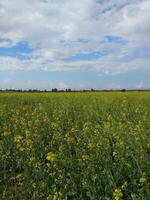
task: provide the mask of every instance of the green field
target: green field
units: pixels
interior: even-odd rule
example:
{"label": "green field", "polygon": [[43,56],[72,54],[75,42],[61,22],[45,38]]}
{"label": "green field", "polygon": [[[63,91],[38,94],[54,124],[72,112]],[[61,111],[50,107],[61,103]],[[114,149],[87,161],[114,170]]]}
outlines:
{"label": "green field", "polygon": [[96,200],[129,200],[150,200],[150,92],[114,92],[104,93],[100,93],[39,93],[34,94],[26,93],[0,93],[0,132],[1,136],[0,145],[0,151],[1,161],[0,165],[1,177],[0,187],[2,200]]}

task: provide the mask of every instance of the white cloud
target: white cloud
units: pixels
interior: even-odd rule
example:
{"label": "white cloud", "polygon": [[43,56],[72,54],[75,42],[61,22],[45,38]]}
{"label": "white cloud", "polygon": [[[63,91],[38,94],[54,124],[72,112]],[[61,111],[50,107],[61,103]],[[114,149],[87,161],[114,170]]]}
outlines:
{"label": "white cloud", "polygon": [[[149,59],[143,58],[131,58],[134,50],[149,45],[150,37],[150,27],[149,23],[150,19],[150,0],[110,0],[106,1],[86,0],[31,0],[0,0],[0,38],[6,38],[13,42],[0,41],[0,47],[9,47],[23,41],[27,41],[30,46],[34,48],[33,52],[29,54],[30,58],[29,60],[19,60],[16,56],[16,58],[8,56],[0,56],[0,70],[28,70],[32,69],[53,70],[74,70],[78,69],[83,70],[95,70],[100,72],[98,73],[120,73],[139,68],[150,68],[150,63]],[[85,61],[67,62],[62,61],[62,58],[80,53],[86,53],[106,50],[110,53],[106,56],[94,61]],[[101,42],[106,35],[116,35],[124,38],[129,42],[126,44],[120,44]],[[79,42],[81,38],[89,39],[89,42]]]}

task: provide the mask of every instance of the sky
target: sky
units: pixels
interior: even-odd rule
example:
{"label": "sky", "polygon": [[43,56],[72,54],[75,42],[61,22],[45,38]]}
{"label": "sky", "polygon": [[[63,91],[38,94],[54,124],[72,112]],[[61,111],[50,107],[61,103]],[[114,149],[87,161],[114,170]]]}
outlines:
{"label": "sky", "polygon": [[150,89],[150,0],[31,0],[0,0],[0,89],[45,89],[50,90],[55,87],[59,89],[71,88],[72,89],[88,89],[92,88],[99,89]]}

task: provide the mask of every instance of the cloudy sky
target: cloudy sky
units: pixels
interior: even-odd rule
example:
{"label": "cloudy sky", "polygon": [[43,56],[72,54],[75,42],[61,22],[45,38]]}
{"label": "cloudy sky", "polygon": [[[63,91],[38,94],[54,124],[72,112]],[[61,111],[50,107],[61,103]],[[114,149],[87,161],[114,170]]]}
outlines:
{"label": "cloudy sky", "polygon": [[55,87],[62,89],[67,88],[79,89],[88,88],[95,88],[99,89],[108,88],[150,88],[150,0],[31,0],[0,0],[0,88],[18,88],[27,89],[31,88],[48,89]]}

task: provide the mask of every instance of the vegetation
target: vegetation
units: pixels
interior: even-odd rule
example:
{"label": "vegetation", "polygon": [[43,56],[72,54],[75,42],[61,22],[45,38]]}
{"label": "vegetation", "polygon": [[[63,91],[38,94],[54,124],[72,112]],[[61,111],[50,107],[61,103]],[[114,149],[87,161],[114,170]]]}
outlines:
{"label": "vegetation", "polygon": [[150,196],[150,92],[112,92],[107,93],[103,92],[99,93],[75,93],[0,93],[0,131],[1,135],[0,148],[1,164],[0,162],[1,180],[0,186],[1,192],[1,199],[26,200],[108,200],[112,199],[117,200],[148,200]]}

